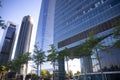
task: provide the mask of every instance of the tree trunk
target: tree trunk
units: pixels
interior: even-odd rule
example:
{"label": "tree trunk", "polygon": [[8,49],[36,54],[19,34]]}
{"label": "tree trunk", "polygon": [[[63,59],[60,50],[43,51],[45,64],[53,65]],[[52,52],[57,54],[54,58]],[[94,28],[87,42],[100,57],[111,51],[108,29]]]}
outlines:
{"label": "tree trunk", "polygon": [[66,57],[67,69],[68,74],[69,72],[68,62],[68,58]]}
{"label": "tree trunk", "polygon": [[84,80],[87,80],[87,76],[86,73],[87,73],[86,69],[85,65],[86,67],[86,62],[84,60],[86,57],[83,57],[83,62],[84,68],[85,66],[84,72],[85,70],[84,74],[85,72]]}
{"label": "tree trunk", "polygon": [[28,61],[26,64],[26,73],[27,75],[28,65]]}
{"label": "tree trunk", "polygon": [[40,76],[41,74],[41,63],[40,65]]}
{"label": "tree trunk", "polygon": [[55,62],[53,62],[53,68],[55,71]]}
{"label": "tree trunk", "polygon": [[53,62],[53,80],[55,80],[55,62]]}
{"label": "tree trunk", "polygon": [[97,48],[96,51],[98,62],[100,68],[102,79],[103,80],[104,80],[104,75],[102,70],[102,66],[100,62],[100,59]]}
{"label": "tree trunk", "polygon": [[67,78],[70,80],[69,68],[68,63],[68,57],[66,57],[67,68],[67,72],[69,77]]}
{"label": "tree trunk", "polygon": [[39,76],[39,65],[37,65],[37,76]]}

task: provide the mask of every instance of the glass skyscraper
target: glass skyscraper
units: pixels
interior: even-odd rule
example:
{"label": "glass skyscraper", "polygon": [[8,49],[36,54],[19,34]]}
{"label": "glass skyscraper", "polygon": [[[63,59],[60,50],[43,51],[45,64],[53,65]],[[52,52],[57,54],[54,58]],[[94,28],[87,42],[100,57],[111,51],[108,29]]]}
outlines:
{"label": "glass skyscraper", "polygon": [[10,60],[12,55],[14,43],[15,41],[15,37],[16,33],[15,35],[16,29],[16,25],[10,22],[9,21],[3,37],[3,43],[0,54],[0,64],[2,64],[2,65],[7,63],[8,61],[9,60]]}
{"label": "glass skyscraper", "polygon": [[[93,31],[98,37],[100,36],[107,35],[111,33],[112,33],[114,27],[112,24],[120,18],[120,0],[56,0],[55,5],[55,10],[54,35],[54,43],[56,47],[59,51],[64,49],[65,47],[70,48],[70,49],[75,47],[76,46],[77,46],[86,40],[90,32]],[[120,59],[117,57],[120,56],[119,51],[120,53],[119,49],[113,48],[114,49],[110,49],[113,54],[114,55],[107,54],[104,52],[100,51],[100,52],[99,56],[102,57],[100,61],[102,66],[102,70],[105,72],[110,72],[110,71],[114,72],[119,73],[120,63]],[[95,54],[90,57],[86,58],[81,58],[81,67],[82,73],[87,72],[87,73],[98,72],[100,71],[99,65],[97,60],[92,60],[91,58],[95,56]],[[59,65],[59,80],[64,80],[64,61],[61,61]],[[105,43],[105,45],[110,45],[115,41],[112,36],[109,37],[103,40]],[[115,68],[116,66],[117,70],[114,70],[113,67]],[[87,65],[82,65],[85,63]],[[109,79],[112,80],[114,79]]]}
{"label": "glass skyscraper", "polygon": [[[28,15],[24,17],[22,21],[19,34],[17,43],[16,48],[15,54],[14,58],[17,58],[18,54],[23,54],[27,52],[29,52],[30,44],[31,37],[33,25],[32,18],[32,17]],[[23,68],[23,72],[21,73],[26,74],[27,72],[27,66],[24,66]]]}
{"label": "glass skyscraper", "polygon": [[45,36],[46,26],[47,18],[48,8],[49,0],[43,0],[41,5],[41,9],[40,12],[38,26],[37,28],[36,41],[35,40],[36,44],[39,44],[39,46],[42,50],[43,48]]}
{"label": "glass skyscraper", "polygon": [[[51,49],[50,48],[50,46],[48,45],[53,44],[53,33],[54,19],[54,5],[55,7],[54,3],[55,5],[55,0],[42,0],[41,7],[40,11],[38,24],[37,28],[36,37],[35,43],[38,47],[44,51],[45,51],[46,55],[48,55],[47,50]],[[42,69],[44,69],[52,71],[53,69],[52,70],[52,65],[50,65],[50,62],[47,62],[42,65]]]}
{"label": "glass skyscraper", "polygon": [[53,43],[53,33],[54,19],[54,5],[55,1],[53,0],[42,0],[41,8],[39,18],[37,30],[36,36],[36,40],[35,43],[39,45],[38,46],[42,49],[46,51],[49,47],[46,47],[49,45]]}
{"label": "glass skyscraper", "polygon": [[23,53],[22,54],[26,52],[29,52],[30,43],[32,30],[33,24],[32,19],[31,21],[31,16],[27,15],[29,16],[25,16],[22,21],[22,23],[20,29],[19,35],[16,48],[15,55],[15,59],[19,53]]}

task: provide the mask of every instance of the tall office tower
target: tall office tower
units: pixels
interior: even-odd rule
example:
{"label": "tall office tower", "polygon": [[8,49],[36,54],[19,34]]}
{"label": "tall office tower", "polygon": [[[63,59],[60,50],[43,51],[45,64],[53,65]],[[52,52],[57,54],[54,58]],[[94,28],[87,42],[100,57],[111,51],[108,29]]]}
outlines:
{"label": "tall office tower", "polygon": [[[39,18],[37,30],[36,37],[36,41],[35,42],[39,47],[41,49],[46,52],[50,49],[50,46],[48,45],[53,44],[53,33],[54,19],[54,12],[55,0],[42,0],[41,8]],[[52,67],[53,66],[48,62],[44,64],[42,68],[45,69],[51,69]],[[46,66],[46,65],[50,65],[51,66]],[[48,53],[45,54],[48,55]]]}
{"label": "tall office tower", "polygon": [[54,11],[55,1],[53,0],[42,0],[41,8],[40,13],[38,24],[36,36],[36,40],[35,43],[42,49],[46,51],[49,47],[48,45],[52,44],[53,42],[53,33],[54,19]]}
{"label": "tall office tower", "polygon": [[[118,20],[119,17],[120,19],[120,0],[56,0],[55,9],[54,36],[54,43],[57,48],[59,51],[64,49],[66,47],[70,49],[73,49],[77,46],[83,42],[87,39],[89,33],[92,31],[99,37],[105,35],[112,33],[113,27],[115,27],[111,24]],[[113,49],[114,56],[101,51],[100,52],[99,56],[102,57],[100,60],[101,65],[103,70],[104,71],[106,72],[110,70],[112,71],[111,74],[115,72],[117,75],[117,71],[119,71],[120,65],[120,59],[117,57],[120,56],[119,52],[120,52],[118,49]],[[95,61],[90,58],[95,55],[93,55],[91,57],[83,58],[80,59],[81,63],[81,67],[82,73],[87,72],[85,73],[95,72],[99,72],[100,70],[99,65],[97,60],[96,59]],[[64,61],[60,61],[59,68],[59,80],[64,80]],[[103,40],[104,41],[106,45],[111,45],[114,40],[112,36],[109,37]],[[114,69],[114,68],[116,67],[116,73]],[[109,77],[111,76],[106,76]],[[86,65],[83,65],[84,64]],[[100,79],[100,76],[99,77]]]}
{"label": "tall office tower", "polygon": [[[30,45],[32,30],[33,25],[32,18],[32,17],[28,15],[29,16],[25,16],[22,21],[22,24],[21,25],[19,34],[17,43],[16,48],[15,54],[15,58],[17,58],[18,54],[23,54],[27,52],[29,52]],[[26,74],[27,72],[26,68],[22,68],[25,70],[23,70],[23,74]],[[25,66],[24,65],[24,67],[25,67]]]}
{"label": "tall office tower", "polygon": [[7,60],[10,60],[12,55],[13,55],[13,49],[15,41],[16,33],[16,25],[10,22],[8,22],[7,27],[2,38],[2,47],[0,53],[0,64],[5,64],[9,61]]}

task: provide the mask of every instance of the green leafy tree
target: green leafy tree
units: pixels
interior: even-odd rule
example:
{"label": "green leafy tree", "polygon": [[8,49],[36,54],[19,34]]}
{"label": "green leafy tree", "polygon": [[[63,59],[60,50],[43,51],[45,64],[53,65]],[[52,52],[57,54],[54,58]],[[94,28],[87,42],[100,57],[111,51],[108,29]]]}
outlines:
{"label": "green leafy tree", "polygon": [[[96,56],[96,59],[98,60],[99,66],[100,67],[101,75],[102,75],[102,80],[104,80],[104,75],[103,75],[102,66],[101,66],[100,57],[99,57],[99,52],[100,50],[104,50],[104,51],[107,50],[107,49],[109,46],[106,46],[104,45],[104,42],[101,42],[104,39],[112,35],[112,34],[109,34],[109,35],[103,36],[98,38],[93,35],[91,35],[89,38],[88,41],[89,42],[88,45],[89,45],[89,47],[92,47],[91,49],[88,49],[88,50],[91,50],[91,52],[93,54],[96,53],[97,56]],[[93,43],[91,44],[91,43]],[[93,45],[94,45],[94,46]],[[93,47],[92,46],[93,46]]]}
{"label": "green leafy tree", "polygon": [[113,47],[115,47],[120,48],[120,40],[116,40],[118,41],[114,42]]}
{"label": "green leafy tree", "polygon": [[68,63],[69,59],[70,55],[69,57],[70,53],[70,50],[67,48],[64,49],[59,52],[59,54],[62,54],[65,59],[64,60],[66,61],[67,65],[67,73],[69,73],[69,68]]}
{"label": "green leafy tree", "polygon": [[7,67],[12,71],[18,72],[23,66],[23,64],[27,64],[28,62],[31,58],[30,57],[30,53],[28,52],[22,54],[18,54],[17,58],[8,62]]}
{"label": "green leafy tree", "polygon": [[72,78],[73,77],[73,73],[70,69],[69,73],[68,73],[70,78]]}
{"label": "green leafy tree", "polygon": [[5,22],[4,24],[4,19],[3,21],[1,15],[0,17],[0,27],[3,29],[7,28],[6,27]]}
{"label": "green leafy tree", "polygon": [[78,71],[73,75],[80,75],[80,71]]}
{"label": "green leafy tree", "polygon": [[0,65],[0,80],[3,80],[5,76],[5,75],[8,71],[8,70],[6,66]]}
{"label": "green leafy tree", "polygon": [[50,45],[51,49],[46,52],[50,53],[47,57],[47,61],[51,61],[51,62],[53,65],[54,71],[55,69],[55,63],[57,59],[58,55],[57,57],[58,53],[54,45],[52,44]]}
{"label": "green leafy tree", "polygon": [[6,65],[6,66],[1,65],[0,68],[0,77],[1,79],[0,80],[4,78],[5,74],[9,72],[8,71],[9,69],[12,73],[12,71],[17,72],[19,73],[21,68],[22,68],[22,65],[27,63],[30,58],[29,54],[30,55],[31,54],[27,52],[27,53],[22,54],[18,54],[18,57],[16,59],[9,61],[8,62]]}
{"label": "green leafy tree", "polygon": [[113,33],[115,34],[113,34],[115,38],[119,38],[120,34],[120,18],[115,22],[114,21],[113,26],[115,26],[115,29]]}
{"label": "green leafy tree", "polygon": [[[45,52],[40,49],[39,49],[37,45],[33,46],[35,47],[33,57],[32,58],[35,63],[37,66],[37,72],[38,70],[39,72],[39,68],[40,66],[40,74],[41,72],[41,65],[45,62],[45,58],[46,58]],[[38,72],[37,73],[38,76]]]}
{"label": "green leafy tree", "polygon": [[47,61],[50,61],[53,65],[53,70],[54,68],[53,74],[53,78],[54,80],[54,76],[55,72],[54,74],[55,70],[55,62],[56,62],[58,57],[58,53],[54,45],[55,44],[52,44],[50,45],[51,49],[46,52],[50,53],[47,57]]}
{"label": "green leafy tree", "polygon": [[49,71],[47,70],[42,70],[41,73],[41,77],[42,79],[49,78],[50,80],[51,75]]}
{"label": "green leafy tree", "polygon": [[104,50],[107,49],[107,46],[102,45],[105,43],[101,42],[98,42],[100,43],[96,44],[96,46],[94,46],[93,50],[95,50],[91,53],[96,53],[96,58],[98,61],[98,62],[100,69],[102,77],[102,80],[104,80],[104,74],[103,76],[102,66],[100,60],[101,59],[99,55],[99,51],[102,50],[106,51]]}
{"label": "green leafy tree", "polygon": [[27,79],[24,80],[28,80],[28,78],[31,79],[32,80],[36,80],[38,78],[37,74],[33,73],[30,73],[26,75],[26,77]]}
{"label": "green leafy tree", "polygon": [[2,7],[2,3],[1,5],[2,1],[0,1],[0,7]]}
{"label": "green leafy tree", "polygon": [[113,47],[117,47],[120,48],[120,18],[115,22],[114,21],[113,26],[115,26],[115,29],[113,33],[113,37],[117,40],[116,41],[113,45]]}
{"label": "green leafy tree", "polygon": [[[92,51],[96,46],[97,44],[98,46],[98,43],[102,41],[104,39],[112,35],[113,34],[109,34],[107,35],[99,37],[91,36],[90,36],[88,40],[87,38],[87,40],[76,47],[73,52],[75,54],[72,54],[73,58],[79,58],[83,57],[90,56],[93,54]],[[106,46],[104,46],[104,47],[108,47]],[[103,46],[102,46],[102,47],[103,47]]]}
{"label": "green leafy tree", "polygon": [[[98,54],[98,50],[103,49],[104,47],[104,51],[106,47],[107,49],[107,46],[103,46],[101,42],[100,44],[101,41],[109,36],[113,35],[111,34],[105,36],[97,37],[93,36],[93,34],[90,34],[90,37],[84,42],[78,46],[76,48],[74,52],[73,56],[79,58],[85,58],[92,55],[93,53],[94,55],[93,50],[95,50],[96,52],[96,49]],[[84,62],[84,67],[86,65]],[[86,68],[85,70],[85,75],[86,73]],[[100,62],[99,64],[101,65]],[[86,80],[86,75],[85,78]],[[99,57],[98,55],[97,57]]]}
{"label": "green leafy tree", "polygon": [[27,75],[28,65],[28,61],[32,59],[31,58],[30,54],[32,54],[30,52],[26,52],[26,54],[25,52],[23,56],[25,56],[23,58],[25,59],[23,59],[25,63],[26,67],[26,73]]}
{"label": "green leafy tree", "polygon": [[[5,22],[4,24],[4,19],[3,21],[1,15],[0,17],[0,27],[3,29],[7,28],[6,27]],[[2,2],[0,0],[0,7],[2,7],[2,3],[1,5]]]}

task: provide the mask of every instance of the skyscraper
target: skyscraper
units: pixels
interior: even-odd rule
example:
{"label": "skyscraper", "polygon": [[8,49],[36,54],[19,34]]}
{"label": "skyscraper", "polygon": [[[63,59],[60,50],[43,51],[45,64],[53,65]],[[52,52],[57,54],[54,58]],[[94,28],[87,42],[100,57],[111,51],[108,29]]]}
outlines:
{"label": "skyscraper", "polygon": [[[112,33],[113,27],[115,27],[111,24],[116,21],[120,18],[120,0],[56,0],[55,9],[54,35],[54,43],[58,51],[62,50],[66,47],[70,49],[75,49],[73,48],[79,45],[87,39],[89,33],[92,31],[99,37],[105,35]],[[100,57],[104,57],[100,61],[102,65],[102,69],[106,68],[104,67],[110,68],[112,64],[113,65],[119,67],[120,65],[120,60],[117,56],[119,55],[119,50],[114,49],[114,56],[107,54],[102,54],[105,53],[101,51],[100,56]],[[89,73],[92,72],[98,72],[101,70],[98,68],[97,61],[95,61],[91,60],[91,57],[87,57],[89,58],[81,58],[81,67],[82,73],[85,72]],[[61,61],[59,65],[59,80],[64,80],[65,76],[64,75],[64,61]],[[107,38],[103,40],[106,44],[107,45],[112,44],[113,41],[114,43],[114,40],[111,35],[110,37]],[[85,63],[87,65],[82,65]],[[113,61],[111,60],[112,58],[113,60]],[[96,67],[94,66],[97,65]],[[114,71],[113,68],[112,70]]]}
{"label": "skyscraper", "polygon": [[0,54],[0,64],[6,64],[8,61],[8,59],[9,61],[13,53],[13,49],[16,35],[15,32],[16,34],[16,25],[10,22],[8,22],[7,27],[4,34],[3,39],[3,43]]}
{"label": "skyscraper", "polygon": [[16,58],[19,53],[23,53],[22,54],[26,52],[29,52],[30,43],[32,30],[33,25],[31,16],[27,15],[29,16],[25,16],[22,21],[22,23],[20,29],[19,35],[16,48],[15,57]]}
{"label": "skyscraper", "polygon": [[38,24],[36,36],[36,42],[35,40],[36,44],[38,44],[40,48],[46,50],[46,46],[47,48],[48,49],[47,45],[48,47],[48,45],[53,43],[53,33],[54,19],[54,11],[55,1],[53,0],[42,0],[42,3],[40,12]]}
{"label": "skyscraper", "polygon": [[[53,44],[53,33],[54,19],[54,14],[55,0],[42,0],[41,8],[39,16],[38,26],[37,27],[36,39],[35,43],[39,46],[39,48],[46,52],[50,49],[50,46],[48,45]],[[52,67],[49,62],[47,64],[46,62],[43,66],[42,64],[42,68],[47,69],[53,68]],[[46,66],[46,65],[50,65],[51,66]],[[46,55],[48,55],[47,52]]]}
{"label": "skyscraper", "polygon": [[[31,36],[32,32],[33,24],[31,16],[27,15],[29,16],[25,16],[22,21],[22,24],[21,25],[19,34],[17,43],[16,48],[15,54],[15,58],[17,58],[18,54],[23,54],[27,52],[29,52],[30,44]],[[27,71],[26,68],[24,71],[26,72],[23,72],[23,74],[28,72]]]}

